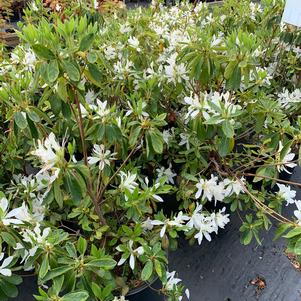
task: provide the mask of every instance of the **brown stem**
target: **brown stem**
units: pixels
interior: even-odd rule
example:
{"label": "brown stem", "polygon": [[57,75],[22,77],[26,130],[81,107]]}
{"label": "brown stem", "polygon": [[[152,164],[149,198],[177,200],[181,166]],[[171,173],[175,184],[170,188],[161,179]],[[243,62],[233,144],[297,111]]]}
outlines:
{"label": "brown stem", "polygon": [[[81,141],[83,150],[84,162],[84,163],[87,167],[89,171],[89,177],[87,180],[87,190],[88,194],[93,202],[95,211],[99,218],[101,223],[104,225],[106,224],[106,221],[103,214],[97,201],[97,197],[98,196],[93,193],[93,187],[91,171],[88,164],[87,155],[87,150],[85,140],[85,133],[83,125],[83,121],[81,111],[79,99],[76,91],[74,88],[74,98],[75,102],[78,112],[79,116],[75,113],[73,109],[72,110],[75,116],[75,118],[79,127]],[[72,104],[71,107],[72,109]]]}
{"label": "brown stem", "polygon": [[299,186],[301,187],[301,183],[294,182],[292,181],[288,181],[272,177],[260,175],[258,175],[251,173],[243,173],[243,175],[248,176],[252,176],[260,178],[272,180],[282,183],[290,185]]}
{"label": "brown stem", "polygon": [[[243,172],[251,168],[263,167],[276,166],[283,165],[291,163],[295,163],[299,161],[301,159],[298,159],[294,160],[285,162],[273,163],[264,164],[258,165],[248,166],[239,171],[240,172],[242,173]],[[237,167],[236,172],[238,169]],[[241,167],[243,167],[242,165]]]}
{"label": "brown stem", "polygon": [[242,187],[243,191],[250,196],[250,198],[254,201],[256,206],[262,209],[269,215],[278,221],[282,223],[287,223],[291,224],[295,226],[299,226],[298,225],[278,213],[263,203],[250,192],[242,181],[236,175],[235,177],[238,182],[239,182]]}
{"label": "brown stem", "polygon": [[97,194],[97,199],[99,204],[101,204],[103,201],[103,196],[106,189],[112,181],[115,178],[125,165],[135,152],[136,150],[136,148],[141,141],[141,140],[143,137],[144,133],[142,133],[140,137],[129,154],[123,162],[115,172],[110,178],[109,180],[104,186]]}
{"label": "brown stem", "polygon": [[[229,175],[236,179],[240,184],[243,190],[246,194],[250,196],[250,197],[254,202],[256,206],[256,207],[260,208],[273,218],[280,222],[284,223],[288,223],[293,225],[293,226],[297,227],[298,225],[293,222],[272,209],[265,204],[263,203],[251,193],[240,178],[229,169],[226,166],[227,173]],[[215,160],[211,161],[216,165],[214,166],[218,166],[219,171],[220,169],[220,168],[218,164]],[[225,174],[226,172],[222,172],[222,174]]]}

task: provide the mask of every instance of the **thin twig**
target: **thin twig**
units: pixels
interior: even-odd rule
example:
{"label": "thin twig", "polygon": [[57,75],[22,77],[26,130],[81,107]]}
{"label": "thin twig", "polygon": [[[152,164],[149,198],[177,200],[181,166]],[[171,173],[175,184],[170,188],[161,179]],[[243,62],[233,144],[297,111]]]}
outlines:
{"label": "thin twig", "polygon": [[260,178],[265,179],[273,180],[278,182],[290,185],[298,186],[301,187],[301,183],[299,183],[291,181],[284,180],[272,177],[260,175],[258,175],[251,173],[245,173],[242,175],[248,176],[252,176]]}
{"label": "thin twig", "polygon": [[281,215],[263,203],[251,193],[245,185],[241,180],[241,179],[236,176],[235,177],[236,179],[240,184],[244,192],[250,196],[253,201],[254,201],[256,206],[262,208],[265,212],[278,221],[283,223],[287,223],[291,224],[295,226],[299,226],[285,217]]}
{"label": "thin twig", "polygon": [[143,137],[144,133],[142,133],[140,137],[129,154],[119,167],[104,186],[97,194],[97,199],[99,204],[101,204],[103,201],[103,196],[105,192],[106,189],[113,180],[119,173],[123,168],[135,152],[138,145],[141,141]]}
{"label": "thin twig", "polygon": [[88,164],[87,156],[87,152],[85,140],[85,133],[83,125],[83,121],[81,111],[79,99],[76,91],[74,88],[74,98],[78,113],[79,116],[75,113],[71,104],[71,108],[74,114],[76,120],[79,127],[81,141],[83,150],[84,162],[84,163],[88,169],[89,173],[89,176],[87,180],[87,190],[88,194],[93,202],[95,211],[99,218],[101,223],[104,225],[106,224],[106,221],[103,214],[97,201],[97,197],[98,196],[93,193],[93,188],[92,177],[90,168]]}

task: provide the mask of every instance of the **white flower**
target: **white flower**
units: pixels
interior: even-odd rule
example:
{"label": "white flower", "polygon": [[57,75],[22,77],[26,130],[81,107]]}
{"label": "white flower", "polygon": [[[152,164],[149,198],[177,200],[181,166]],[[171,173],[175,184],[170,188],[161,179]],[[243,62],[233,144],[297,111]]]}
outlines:
{"label": "white flower", "polygon": [[297,164],[292,162],[290,162],[294,159],[295,155],[294,153],[290,153],[291,149],[291,148],[288,149],[286,154],[285,155],[281,161],[280,154],[281,150],[282,152],[283,146],[281,141],[279,141],[279,147],[278,152],[279,154],[277,159],[277,163],[279,163],[277,166],[277,168],[279,172],[284,171],[290,174],[290,173],[285,167],[293,168],[297,166]]}
{"label": "white flower", "polygon": [[149,186],[149,180],[147,176],[145,179],[145,181],[146,187],[145,187],[147,191],[148,195],[149,195],[157,201],[160,202],[164,202],[164,201],[160,196],[156,194],[157,189],[160,187],[160,183],[156,182],[154,186],[150,187]]}
{"label": "white flower", "polygon": [[4,197],[3,196],[0,200],[0,223],[1,223],[5,226],[7,226],[11,224],[18,225],[23,224],[23,221],[17,218],[16,216],[19,215],[22,209],[20,208],[18,208],[14,209],[9,212],[8,213],[9,205],[8,200]]}
{"label": "white flower", "polygon": [[283,92],[278,94],[278,101],[281,106],[285,108],[290,108],[292,105],[297,104],[301,102],[301,90],[299,89],[297,89],[290,93],[287,89],[284,89]]}
{"label": "white flower", "polygon": [[116,58],[117,56],[116,49],[111,46],[108,46],[104,48],[104,53],[107,60],[112,60]]}
{"label": "white flower", "polygon": [[37,7],[35,2],[33,1],[32,0],[31,6],[31,10],[34,11],[38,11],[38,7]]}
{"label": "white flower", "polygon": [[[35,254],[39,247],[37,246],[35,246],[28,250],[20,243],[17,243],[15,247],[13,248],[19,253],[20,251],[20,256],[22,257],[21,264],[24,262],[26,263],[29,258],[35,255]],[[24,270],[27,271],[34,269],[34,267],[32,266],[24,266]]]}
{"label": "white flower", "polygon": [[58,169],[54,169],[53,173],[51,174],[47,171],[40,171],[37,175],[36,173],[35,178],[37,182],[37,191],[41,191],[45,189],[46,187],[46,191],[44,193],[43,197],[45,197],[47,195],[51,188],[51,184],[56,180],[59,174],[60,170]]}
{"label": "white flower", "polygon": [[3,260],[3,262],[1,263],[0,268],[0,274],[4,276],[10,277],[12,274],[11,270],[7,268],[9,266],[13,259],[13,256],[10,256],[5,259],[4,260],[2,259],[4,258],[4,253],[2,253],[4,252],[0,253],[0,261],[2,261]]}
{"label": "white flower", "polygon": [[92,104],[93,104],[96,97],[96,95],[94,91],[92,90],[88,90],[88,91],[85,96],[85,99],[87,103],[91,105]]}
{"label": "white flower", "polygon": [[[210,202],[216,193],[216,191],[214,190],[218,189],[218,185],[217,182],[218,178],[212,175],[211,174],[211,178],[209,180],[205,180],[201,178],[199,181],[200,182],[196,184],[197,191],[195,197],[197,199],[201,197],[201,195],[203,199],[207,198]],[[219,191],[218,191],[219,193],[221,192]]]}
{"label": "white flower", "polygon": [[188,216],[184,215],[182,211],[181,210],[175,218],[174,216],[174,219],[168,222],[168,225],[172,226],[181,227],[184,223],[190,219]]}
{"label": "white flower", "polygon": [[46,210],[46,206],[44,205],[43,204],[44,199],[40,197],[36,197],[32,202],[32,221],[35,222],[42,222],[44,219],[45,214]]}
{"label": "white flower", "polygon": [[141,50],[141,48],[139,48],[139,40],[135,37],[130,37],[128,40],[129,45],[133,48],[137,50],[139,53]]}
{"label": "white flower", "polygon": [[51,229],[50,228],[46,228],[42,231],[39,223],[37,223],[33,231],[29,229],[24,229],[26,230],[22,233],[23,239],[23,241],[29,243],[32,247],[25,256],[27,257],[22,259],[26,260],[25,261],[30,257],[34,256],[39,247],[41,248],[45,248],[45,247],[50,245],[47,240],[48,237],[51,231]]}
{"label": "white flower", "polygon": [[186,225],[187,226],[192,229],[193,228],[200,229],[200,222],[203,218],[203,215],[201,213],[202,209],[202,205],[198,203],[197,202],[196,207],[189,221]]}
{"label": "white flower", "polygon": [[244,191],[241,183],[240,182],[244,183],[245,181],[244,177],[242,177],[239,182],[238,180],[233,180],[227,179],[229,178],[224,179],[223,184],[225,187],[225,196],[231,196],[234,192],[237,196],[241,193],[244,193]]}
{"label": "white flower", "polygon": [[212,216],[216,224],[219,228],[224,228],[225,225],[230,222],[229,215],[230,214],[225,214],[225,212],[226,208],[224,206],[223,209],[219,210],[217,213],[213,213]]}
{"label": "white flower", "polygon": [[163,222],[159,220],[154,220],[150,223],[154,226],[163,225],[163,226],[160,231],[160,237],[162,238],[165,234],[167,228],[168,222],[170,220],[165,220],[167,221]]}
{"label": "white flower", "polygon": [[109,115],[110,113],[110,109],[107,108],[107,101],[105,101],[103,102],[98,99],[97,100],[97,106],[95,107],[96,113],[99,117],[103,118]]}
{"label": "white flower", "polygon": [[144,70],[143,78],[145,79],[149,79],[153,78],[157,76],[161,76],[162,71],[164,66],[160,65],[157,67],[154,66],[154,62],[152,61],[146,70]]}
{"label": "white flower", "polygon": [[125,34],[131,31],[131,27],[130,27],[129,23],[126,22],[125,24],[121,24],[120,27],[120,32],[123,34]]}
{"label": "white flower", "polygon": [[296,192],[295,190],[291,190],[291,187],[283,184],[279,184],[277,183],[278,188],[279,186],[279,191],[277,193],[280,197],[287,201],[287,205],[292,204],[296,201],[294,199],[296,196]]}
{"label": "white flower", "polygon": [[184,63],[182,63],[178,64],[176,61],[177,55],[179,54],[175,53],[167,60],[167,63],[170,65],[165,66],[165,73],[167,80],[167,82],[170,82],[175,84],[180,83],[184,80],[188,80],[187,71],[185,66]]}
{"label": "white flower", "polygon": [[26,51],[25,53],[24,60],[25,70],[29,70],[29,71],[33,70],[35,66],[36,58],[35,54],[31,51]]}
{"label": "white flower", "polygon": [[28,206],[23,202],[21,207],[17,208],[17,210],[15,212],[15,217],[19,220],[27,222],[31,222],[32,221],[32,217],[28,209]]}
{"label": "white flower", "polygon": [[181,142],[180,140],[179,144],[180,146],[185,145],[186,145],[186,149],[189,150],[190,150],[190,143],[189,139],[190,137],[188,133],[180,133]]}
{"label": "white flower", "polygon": [[210,233],[214,232],[215,228],[212,224],[211,222],[211,218],[202,216],[203,218],[199,223],[199,231],[194,237],[198,240],[198,244],[201,245],[204,236],[208,241],[211,241],[211,238]]}
{"label": "white flower", "polygon": [[40,172],[42,172],[53,169],[57,163],[63,159],[64,157],[64,148],[60,146],[58,142],[56,140],[54,133],[50,133],[50,134],[44,141],[38,140],[38,146],[35,151],[32,151],[31,154],[40,158],[40,160],[45,164]]}
{"label": "white flower", "polygon": [[149,114],[145,111],[144,111],[147,106],[147,103],[143,101],[137,103],[135,107],[128,101],[127,100],[127,104],[129,108],[126,112],[125,116],[129,116],[133,113],[134,113],[140,117],[149,117]]}
{"label": "white flower", "polygon": [[[144,254],[144,248],[141,246],[133,250],[133,243],[134,243],[131,239],[128,244],[128,249],[130,253],[130,255],[129,264],[131,269],[134,270],[135,266],[135,258],[140,256]],[[119,266],[124,264],[127,259],[126,257],[122,257],[117,264]],[[121,248],[118,246],[116,249],[119,251],[121,251]]]}
{"label": "white flower", "polygon": [[134,189],[138,186],[138,183],[135,182],[137,175],[138,174],[131,174],[130,172],[126,173],[122,171],[121,170],[119,174],[121,182],[119,186],[119,187],[121,190],[122,191],[127,190],[132,193],[133,193]]}
{"label": "white flower", "polygon": [[165,289],[169,291],[173,290],[176,285],[183,280],[179,279],[181,278],[177,278],[175,277],[176,271],[172,271],[174,272],[167,272],[167,283],[165,285]]}
{"label": "white flower", "polygon": [[170,128],[172,129],[164,130],[162,134],[164,142],[168,145],[170,140],[174,135],[174,127]]}
{"label": "white flower", "polygon": [[55,10],[58,12],[60,12],[62,7],[57,3],[55,7]]}
{"label": "white flower", "polygon": [[301,201],[299,200],[300,201],[295,201],[295,204],[297,208],[298,209],[294,211],[294,215],[295,215],[298,221],[298,223],[301,227]]}
{"label": "white flower", "polygon": [[143,229],[147,231],[148,230],[152,230],[154,226],[152,223],[152,221],[149,216],[146,221],[145,219],[144,223],[143,221],[141,225]]}
{"label": "white flower", "polygon": [[93,6],[95,10],[96,8],[96,11],[99,7],[99,5],[98,0],[93,0]]}
{"label": "white flower", "polygon": [[102,171],[105,167],[106,165],[110,166],[110,161],[115,160],[116,160],[115,155],[118,153],[111,153],[111,151],[109,150],[105,150],[105,146],[101,144],[102,145],[94,145],[93,150],[93,156],[88,157],[88,163],[91,165],[95,164],[99,162],[99,169]]}
{"label": "white flower", "polygon": [[119,61],[115,63],[113,67],[116,74],[116,78],[122,80],[126,78],[127,77],[134,66],[134,63],[131,61],[127,60],[124,62]]}
{"label": "white flower", "polygon": [[188,111],[188,112],[185,117],[186,120],[191,120],[195,118],[200,112],[203,108],[202,104],[201,104],[198,96],[196,95],[193,97],[186,97],[185,96],[184,101],[188,106],[189,104]]}
{"label": "white flower", "polygon": [[157,169],[156,170],[158,174],[158,179],[159,179],[164,176],[168,177],[167,178],[167,183],[175,184],[174,180],[173,178],[178,175],[177,174],[173,172],[171,168],[171,163],[168,168],[166,168],[162,166],[161,168]]}
{"label": "white flower", "polygon": [[151,224],[155,226],[161,225],[163,226],[160,231],[160,237],[162,238],[165,234],[168,226],[171,227],[182,227],[185,222],[186,221],[190,219],[188,216],[184,215],[182,211],[180,211],[178,215],[171,220],[170,219],[166,219],[164,222],[159,220],[155,220],[151,221]]}

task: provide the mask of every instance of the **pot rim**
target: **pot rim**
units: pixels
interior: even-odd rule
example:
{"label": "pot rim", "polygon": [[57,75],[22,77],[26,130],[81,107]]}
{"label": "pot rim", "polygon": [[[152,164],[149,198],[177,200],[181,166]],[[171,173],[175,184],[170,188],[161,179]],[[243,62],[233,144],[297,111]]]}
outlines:
{"label": "pot rim", "polygon": [[146,281],[140,286],[129,291],[126,295],[125,297],[134,295],[139,293],[143,291],[147,288],[154,284],[159,278],[157,275],[156,277],[155,277],[151,280],[150,281]]}

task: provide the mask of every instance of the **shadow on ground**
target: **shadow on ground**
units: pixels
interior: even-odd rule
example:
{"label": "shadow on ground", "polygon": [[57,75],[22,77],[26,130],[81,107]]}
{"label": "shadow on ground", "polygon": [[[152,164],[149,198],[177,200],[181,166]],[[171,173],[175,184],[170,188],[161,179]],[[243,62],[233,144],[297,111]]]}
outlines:
{"label": "shadow on ground", "polygon": [[[301,273],[294,269],[292,265],[283,252],[285,248],[285,241],[281,240],[273,241],[273,229],[267,233],[263,233],[262,247],[254,243],[248,246],[241,245],[239,241],[239,228],[241,223],[237,215],[233,215],[231,219],[231,224],[210,243],[206,242],[200,246],[189,246],[186,241],[181,241],[179,249],[175,252],[171,254],[171,268],[177,271],[187,287],[190,289],[190,301],[251,301],[255,300],[264,301],[301,301]],[[257,287],[250,284],[250,280],[258,277],[264,278],[266,282],[266,288],[261,291],[256,291]],[[292,180],[301,183],[301,169],[297,168],[292,176]],[[301,190],[297,191],[297,199],[301,199]],[[287,208],[288,213],[295,208]]]}

